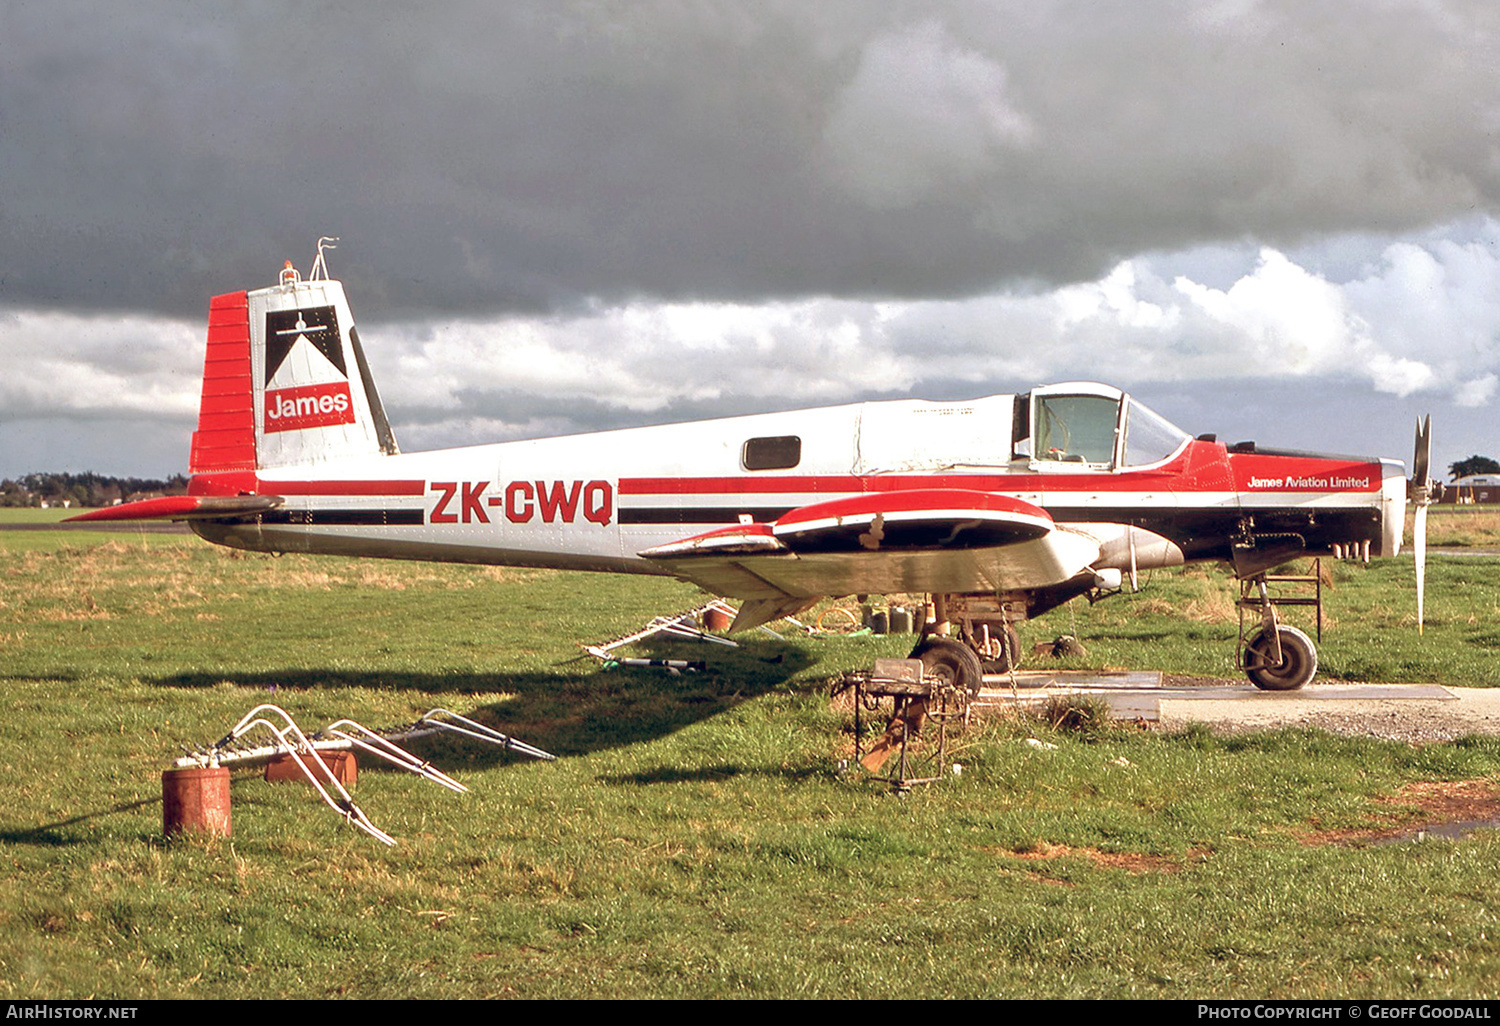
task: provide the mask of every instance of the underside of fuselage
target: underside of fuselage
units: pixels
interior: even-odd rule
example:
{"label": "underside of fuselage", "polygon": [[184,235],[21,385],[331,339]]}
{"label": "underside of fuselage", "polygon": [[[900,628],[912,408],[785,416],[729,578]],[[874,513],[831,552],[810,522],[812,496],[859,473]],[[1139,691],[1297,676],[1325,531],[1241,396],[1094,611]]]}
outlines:
{"label": "underside of fuselage", "polygon": [[425,540],[415,537],[391,536],[384,528],[318,523],[314,514],[306,526],[294,523],[268,524],[254,522],[196,521],[189,524],[194,533],[207,541],[235,549],[269,553],[295,553],[530,568],[665,576],[667,571],[639,558],[613,557],[601,554],[509,549],[477,543]]}

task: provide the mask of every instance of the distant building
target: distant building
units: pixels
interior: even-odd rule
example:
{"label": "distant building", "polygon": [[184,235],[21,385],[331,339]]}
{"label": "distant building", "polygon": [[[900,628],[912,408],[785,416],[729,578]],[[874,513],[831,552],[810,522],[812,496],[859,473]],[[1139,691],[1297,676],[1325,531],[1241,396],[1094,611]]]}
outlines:
{"label": "distant building", "polygon": [[1500,475],[1488,474],[1468,475],[1444,486],[1442,501],[1469,504],[1500,503]]}

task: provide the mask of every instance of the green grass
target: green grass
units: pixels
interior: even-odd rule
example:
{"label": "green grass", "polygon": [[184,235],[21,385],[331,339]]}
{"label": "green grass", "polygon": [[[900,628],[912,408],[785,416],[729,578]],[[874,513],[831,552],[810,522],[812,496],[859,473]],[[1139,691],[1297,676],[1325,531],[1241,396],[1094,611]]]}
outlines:
{"label": "green grass", "polygon": [[[84,525],[65,525],[56,530],[36,529],[45,525],[59,525],[62,521],[83,511],[77,508],[70,509],[13,507],[0,507],[0,548],[12,553],[23,551],[54,552],[68,548],[88,547],[111,542],[134,545],[147,548],[163,544],[181,544],[184,538],[182,532],[162,533],[159,525],[152,525],[148,530],[138,526],[120,525],[110,528],[90,529]],[[23,530],[4,530],[8,525],[20,525]]]}
{"label": "green grass", "polygon": [[[678,678],[578,661],[578,648],[700,600],[694,589],[668,580],[232,553],[172,535],[64,541],[49,551],[12,545],[23,533],[0,534],[0,684],[8,701],[0,726],[0,997],[1047,997],[1490,997],[1500,971],[1493,875],[1500,842],[1490,831],[1461,842],[1373,845],[1359,838],[1421,818],[1403,787],[1419,782],[1493,779],[1500,771],[1500,741],[1477,739],[1422,748],[1292,730],[1231,738],[1118,729],[1074,733],[1003,719],[969,731],[954,755],[964,774],[902,798],[834,768],[850,752],[849,713],[826,698],[829,679],[908,645],[902,638],[750,638],[736,651],[677,645],[711,670]],[[159,775],[183,745],[215,740],[256,703],[273,699],[310,727],[344,715],[385,727],[442,704],[562,755],[557,763],[522,762],[459,742],[431,746],[427,754],[473,789],[463,797],[362,763],[356,800],[400,844],[391,850],[343,826],[302,787],[235,777],[233,838],[162,841]],[[1499,592],[1493,560],[1435,560],[1426,636],[1410,631],[1409,563],[1337,568],[1323,665],[1370,679],[1486,683]],[[1196,570],[1156,576],[1143,594],[1062,609],[1025,631],[1028,641],[1073,629],[1091,650],[1078,662],[1230,675],[1234,626],[1228,580]],[[1021,743],[1033,732],[1055,750]]]}
{"label": "green grass", "polygon": [[[1492,505],[1471,505],[1441,504],[1430,507],[1428,519],[1428,544],[1434,546],[1492,548],[1500,548],[1500,507]],[[1406,545],[1410,546],[1412,513],[1407,512]]]}
{"label": "green grass", "polygon": [[13,523],[29,524],[40,523],[56,523],[84,511],[79,509],[64,509],[52,508],[46,509],[27,507],[0,507],[0,524]]}

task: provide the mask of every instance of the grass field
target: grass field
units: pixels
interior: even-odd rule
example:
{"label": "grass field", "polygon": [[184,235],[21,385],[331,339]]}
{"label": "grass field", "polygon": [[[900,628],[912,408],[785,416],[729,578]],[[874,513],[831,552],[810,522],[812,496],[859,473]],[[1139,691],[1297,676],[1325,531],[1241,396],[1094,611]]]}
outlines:
{"label": "grass field", "polygon": [[[8,700],[0,728],[0,859],[0,997],[1088,997],[1490,997],[1500,976],[1493,831],[1455,842],[1373,844],[1372,835],[1422,821],[1422,796],[1437,785],[1486,791],[1500,771],[1500,741],[1476,738],[1422,748],[1294,730],[1231,738],[1123,729],[1075,735],[1002,719],[968,732],[956,756],[964,774],[902,798],[834,769],[852,748],[848,711],[827,699],[829,679],[908,646],[899,637],[751,638],[737,651],[678,646],[711,669],[682,677],[598,667],[576,649],[700,601],[694,589],[668,580],[233,553],[180,536],[0,531],[0,682]],[[362,764],[356,800],[400,844],[391,850],[343,826],[301,787],[235,778],[233,838],[162,841],[159,774],[185,745],[211,742],[260,701],[277,701],[308,727],[343,716],[386,727],[446,705],[561,755],[555,764],[518,761],[457,742],[432,747],[430,757],[473,789],[465,797]],[[1324,673],[1358,679],[1494,685],[1500,594],[1496,559],[1434,560],[1425,636],[1415,636],[1409,561],[1334,569]],[[1231,675],[1235,615],[1230,580],[1197,569],[1155,576],[1141,594],[1063,608],[1026,630],[1027,641],[1075,632],[1090,649],[1077,663]]]}
{"label": "grass field", "polygon": [[82,512],[77,509],[18,507],[0,507],[0,523],[58,523],[67,517]]}
{"label": "grass field", "polygon": [[[1448,547],[1500,548],[1500,507],[1488,506],[1441,504],[1429,508],[1429,545]],[[1408,511],[1406,536],[1409,544],[1411,534],[1411,513]]]}

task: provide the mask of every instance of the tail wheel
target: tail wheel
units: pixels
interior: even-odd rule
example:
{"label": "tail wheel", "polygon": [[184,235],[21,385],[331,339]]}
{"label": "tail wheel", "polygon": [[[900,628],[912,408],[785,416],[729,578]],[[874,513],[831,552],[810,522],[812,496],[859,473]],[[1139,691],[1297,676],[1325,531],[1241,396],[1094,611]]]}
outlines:
{"label": "tail wheel", "polygon": [[912,652],[909,658],[918,659],[923,663],[924,675],[934,676],[957,687],[972,696],[978,694],[983,682],[983,668],[977,654],[966,644],[947,638],[930,638],[920,643]]}
{"label": "tail wheel", "polygon": [[1246,642],[1243,667],[1250,682],[1262,690],[1285,691],[1299,689],[1314,678],[1317,668],[1317,655],[1315,646],[1307,635],[1294,627],[1278,625],[1276,630],[1280,643],[1280,661],[1276,659],[1275,644],[1270,633],[1264,628],[1257,632]]}

